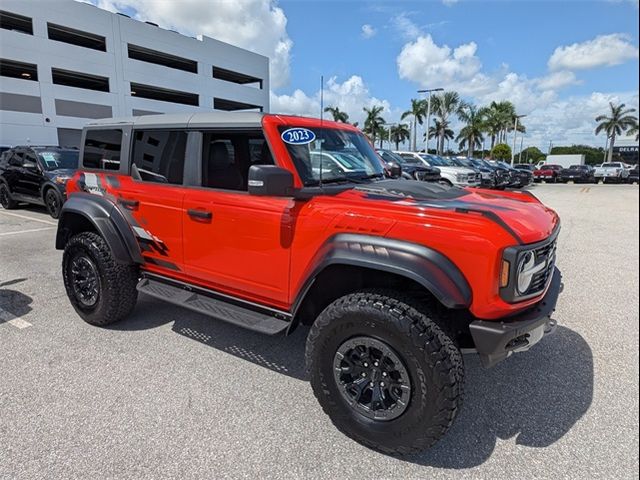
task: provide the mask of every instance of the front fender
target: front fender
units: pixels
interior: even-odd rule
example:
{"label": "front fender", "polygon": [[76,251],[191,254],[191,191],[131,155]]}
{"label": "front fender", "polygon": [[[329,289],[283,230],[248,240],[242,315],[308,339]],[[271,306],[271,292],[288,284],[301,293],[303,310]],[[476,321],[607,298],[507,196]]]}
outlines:
{"label": "front fender", "polygon": [[138,244],[132,231],[122,212],[109,200],[103,197],[84,193],[74,193],[64,204],[61,211],[56,238],[56,249],[64,249],[66,242],[70,235],[77,233],[78,216],[91,224],[96,231],[100,234],[109,246],[116,261],[125,264],[136,263],[143,264],[143,259]]}
{"label": "front fender", "polygon": [[446,307],[454,309],[469,308],[472,300],[472,292],[466,279],[457,267],[443,254],[422,245],[382,237],[354,234],[338,234],[327,241],[318,252],[311,263],[302,286],[296,296],[295,306],[300,305],[316,277],[328,266],[338,264],[363,267],[395,274],[414,280],[428,290]]}

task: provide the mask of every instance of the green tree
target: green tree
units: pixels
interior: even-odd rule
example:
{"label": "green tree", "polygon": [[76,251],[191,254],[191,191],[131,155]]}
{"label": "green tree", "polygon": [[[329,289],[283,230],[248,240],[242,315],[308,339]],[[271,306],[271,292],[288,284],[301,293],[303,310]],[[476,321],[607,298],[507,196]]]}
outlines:
{"label": "green tree", "polygon": [[491,152],[491,157],[496,160],[510,161],[512,153],[511,147],[505,143],[501,143],[494,146]]}
{"label": "green tree", "polygon": [[443,154],[445,143],[445,132],[448,127],[449,129],[449,120],[452,115],[457,115],[466,104],[461,101],[458,93],[454,91],[447,91],[433,97],[432,98],[432,109],[436,118],[443,127],[439,131],[438,142],[438,146],[437,150],[439,154]]}
{"label": "green tree", "polygon": [[545,154],[538,148],[534,146],[530,146],[532,147],[528,147],[521,152],[518,159],[524,163],[536,163],[545,159]]}
{"label": "green tree", "polygon": [[329,106],[324,109],[324,113],[325,112],[331,113],[333,120],[337,122],[348,123],[349,117],[347,113],[342,111],[337,107],[336,107]]}
{"label": "green tree", "polygon": [[[429,129],[429,139],[434,138],[450,140],[454,138],[454,134],[453,130],[449,126],[449,122],[443,122],[437,118],[433,118],[433,125]],[[443,148],[437,150],[437,154],[441,154],[444,153],[444,145]]]}
{"label": "green tree", "polygon": [[391,127],[391,131],[390,133],[391,137],[391,141],[395,144],[395,149],[399,151],[399,144],[407,140],[411,137],[411,132],[407,124],[399,124]]}
{"label": "green tree", "polygon": [[633,126],[637,124],[637,118],[629,114],[635,112],[635,108],[626,108],[625,104],[614,105],[612,101],[609,104],[610,110],[609,114],[599,115],[595,120],[598,124],[595,130],[595,134],[598,135],[602,132],[606,133],[609,140],[608,161],[611,162],[613,157],[613,150],[616,138]]}
{"label": "green tree", "polygon": [[422,125],[426,114],[426,104],[424,100],[411,99],[411,108],[403,113],[401,116],[401,121],[408,117],[412,117],[412,127],[411,150],[416,152],[417,148],[417,126],[418,124]]}
{"label": "green tree", "polygon": [[366,115],[364,125],[363,132],[368,135],[374,145],[379,135],[381,129],[385,127],[382,126],[386,123],[384,119],[381,114],[385,108],[382,106],[373,106],[369,108],[364,107],[363,110]]}
{"label": "green tree", "polygon": [[[486,120],[485,124],[487,133],[491,136],[491,148],[492,150],[496,143],[506,143],[506,136],[508,131],[512,130],[515,122],[516,112],[515,108],[512,102],[508,101],[494,102],[491,103],[486,112]],[[518,131],[524,131],[524,126],[519,126]]]}
{"label": "green tree", "polygon": [[628,132],[627,130],[627,136],[631,136],[635,135],[635,140],[638,141],[640,137],[639,132],[638,120],[636,117],[635,122],[635,124],[629,128]]}
{"label": "green tree", "polygon": [[481,148],[484,139],[483,134],[485,114],[485,109],[479,109],[474,105],[469,104],[462,107],[457,117],[466,124],[460,131],[456,139],[459,144],[460,150],[464,150],[466,145],[467,150],[466,157],[473,157],[475,147]]}

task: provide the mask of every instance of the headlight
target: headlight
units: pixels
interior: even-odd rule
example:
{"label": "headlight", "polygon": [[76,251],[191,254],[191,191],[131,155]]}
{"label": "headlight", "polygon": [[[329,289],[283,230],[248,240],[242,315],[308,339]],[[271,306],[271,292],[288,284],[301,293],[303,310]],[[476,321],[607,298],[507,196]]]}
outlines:
{"label": "headlight", "polygon": [[516,289],[518,294],[522,295],[526,294],[532,282],[534,276],[546,267],[546,263],[542,262],[536,265],[536,259],[533,251],[526,251],[520,258],[517,269],[517,282]]}
{"label": "headlight", "polygon": [[55,183],[64,185],[65,184],[66,184],[71,177],[67,176],[56,176],[54,179]]}
{"label": "headlight", "polygon": [[455,175],[456,181],[461,182],[467,179],[466,175],[462,174],[457,174]]}

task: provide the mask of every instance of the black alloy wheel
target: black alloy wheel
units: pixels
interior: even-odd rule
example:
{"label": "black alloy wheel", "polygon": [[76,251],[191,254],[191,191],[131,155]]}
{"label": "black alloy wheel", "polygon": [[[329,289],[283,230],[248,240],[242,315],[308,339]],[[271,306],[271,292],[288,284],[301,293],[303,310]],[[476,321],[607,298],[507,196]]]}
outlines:
{"label": "black alloy wheel", "polygon": [[345,341],[337,350],[334,357],[334,378],[344,399],[358,413],[369,419],[386,421],[394,419],[402,415],[408,406],[411,395],[411,383],[408,371],[399,354],[384,342],[369,336],[358,336]]}
{"label": "black alloy wheel", "polygon": [[59,217],[62,204],[60,196],[52,187],[45,193],[45,199],[44,197],[46,207],[49,214],[52,218],[56,219]]}
{"label": "black alloy wheel", "polygon": [[94,262],[86,255],[80,253],[71,260],[70,281],[75,297],[82,306],[86,308],[93,308],[98,302],[100,295],[100,279],[97,268]]}

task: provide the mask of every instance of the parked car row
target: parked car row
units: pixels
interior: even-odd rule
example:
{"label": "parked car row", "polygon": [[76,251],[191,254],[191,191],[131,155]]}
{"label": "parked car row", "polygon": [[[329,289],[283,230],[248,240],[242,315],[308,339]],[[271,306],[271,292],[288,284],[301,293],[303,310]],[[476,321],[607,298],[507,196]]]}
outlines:
{"label": "parked car row", "polygon": [[388,170],[394,164],[401,166],[403,178],[433,182],[461,187],[477,187],[497,189],[512,188],[521,188],[533,182],[533,175],[530,171],[516,169],[505,163],[474,158],[458,157],[445,157],[421,152],[397,151],[378,149],[377,152],[384,162]]}
{"label": "parked car row", "polygon": [[549,183],[556,183],[560,182],[565,183],[572,181],[578,183],[599,183],[601,180],[604,184],[609,182],[618,183],[638,183],[638,164],[634,167],[626,166],[620,162],[606,162],[596,167],[588,165],[572,165],[568,168],[564,168],[560,165],[546,164],[541,165],[533,171],[534,177],[536,182],[545,181]]}

